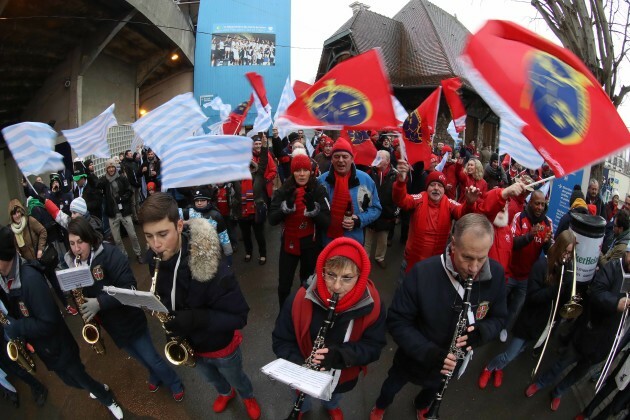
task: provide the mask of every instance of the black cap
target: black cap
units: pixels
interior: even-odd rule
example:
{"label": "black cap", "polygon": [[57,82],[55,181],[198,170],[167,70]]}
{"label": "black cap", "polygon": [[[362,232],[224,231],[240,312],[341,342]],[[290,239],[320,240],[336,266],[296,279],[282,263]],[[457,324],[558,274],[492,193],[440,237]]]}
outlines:
{"label": "black cap", "polygon": [[0,228],[0,261],[10,261],[14,258],[16,254],[15,239],[14,234],[10,228],[6,226]]}
{"label": "black cap", "polygon": [[195,189],[193,196],[193,200],[203,199],[207,200],[211,200],[211,192],[206,188],[201,188],[196,190]]}
{"label": "black cap", "polygon": [[295,132],[291,132],[288,136],[289,142],[291,143],[297,140],[299,140],[299,134]]}
{"label": "black cap", "polygon": [[497,161],[499,160],[499,156],[498,153],[492,153],[491,155],[490,162]]}

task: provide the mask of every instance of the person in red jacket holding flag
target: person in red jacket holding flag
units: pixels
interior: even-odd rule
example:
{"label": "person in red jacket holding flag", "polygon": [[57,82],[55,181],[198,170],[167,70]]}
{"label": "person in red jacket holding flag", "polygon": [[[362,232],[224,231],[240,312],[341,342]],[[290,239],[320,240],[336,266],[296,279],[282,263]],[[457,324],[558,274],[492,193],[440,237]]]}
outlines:
{"label": "person in red jacket holding flag", "polygon": [[509,268],[510,276],[507,283],[506,290],[508,298],[508,318],[506,322],[506,328],[501,331],[500,338],[503,343],[507,340],[507,334],[511,329],[520,312],[525,300],[527,288],[527,281],[531,269],[542,251],[547,252],[552,243],[553,228],[551,219],[546,216],[547,204],[544,193],[538,190],[532,193],[527,207],[521,212],[516,214],[512,220],[513,248],[513,253]]}
{"label": "person in red jacket holding flag", "polygon": [[[468,187],[473,186],[480,190],[483,195],[488,189],[487,183],[483,178],[484,174],[484,170],[483,166],[479,160],[473,157],[474,158],[469,159],[462,171],[458,169],[462,167],[458,162],[457,166],[458,168],[456,172],[458,183],[458,202],[463,204],[466,199],[466,194],[465,192]],[[474,145],[474,141],[470,143]]]}
{"label": "person in red jacket holding flag", "polygon": [[[277,320],[272,336],[273,350],[277,357],[302,365],[313,349],[313,343],[328,313],[332,296],[337,293],[338,298],[334,313],[334,320],[325,337],[325,348],[315,351],[314,362],[333,375],[333,392],[330,401],[321,400],[322,405],[326,408],[330,419],[342,420],[344,416],[339,404],[343,394],[352,390],[358,381],[359,373],[366,372],[366,366],[378,359],[385,344],[386,314],[385,307],[374,284],[369,278],[370,260],[362,246],[355,239],[340,237],[329,243],[320,254],[317,260],[316,270],[307,289],[301,288],[292,296],[287,299]],[[311,399],[307,396],[302,406],[300,416],[311,409]]]}

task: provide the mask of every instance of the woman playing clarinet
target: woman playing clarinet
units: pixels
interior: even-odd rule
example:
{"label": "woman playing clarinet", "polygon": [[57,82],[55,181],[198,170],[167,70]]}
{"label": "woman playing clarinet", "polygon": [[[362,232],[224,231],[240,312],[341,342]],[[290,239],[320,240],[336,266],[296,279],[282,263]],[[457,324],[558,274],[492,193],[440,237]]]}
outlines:
{"label": "woman playing clarinet", "polygon": [[[332,420],[343,419],[343,413],[339,405],[343,394],[353,389],[357,382],[359,373],[365,370],[366,365],[377,360],[385,343],[385,308],[373,283],[369,280],[370,266],[369,258],[360,244],[351,238],[337,238],[327,245],[317,259],[315,274],[310,278],[308,288],[301,288],[286,300],[277,319],[273,335],[273,349],[276,356],[302,365],[307,358],[312,362],[308,364],[333,374],[333,394],[329,401],[321,401]],[[311,399],[307,397],[299,404],[295,404],[294,409],[299,414],[292,416],[298,418],[311,409]],[[332,320],[325,332],[325,337],[319,336],[332,304],[334,306]],[[324,339],[323,348],[314,348],[314,344]]]}

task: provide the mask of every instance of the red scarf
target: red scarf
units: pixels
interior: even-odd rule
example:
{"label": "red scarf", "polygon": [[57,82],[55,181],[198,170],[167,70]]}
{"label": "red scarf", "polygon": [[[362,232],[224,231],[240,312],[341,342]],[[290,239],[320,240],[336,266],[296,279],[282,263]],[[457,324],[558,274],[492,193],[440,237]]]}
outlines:
{"label": "red scarf", "polygon": [[314,232],[314,224],[312,218],[305,216],[304,212],[306,208],[304,203],[305,187],[298,187],[296,190],[295,205],[296,211],[290,214],[285,218],[284,225],[284,251],[289,254],[296,255],[301,255],[300,239],[309,236],[313,236]]}
{"label": "red scarf", "polygon": [[[297,343],[301,353],[304,358],[308,357],[312,351],[313,345],[313,340],[310,334],[310,328],[312,319],[313,307],[313,302],[305,298],[306,289],[300,288],[297,293],[293,302],[292,309],[292,317]],[[371,312],[363,317],[355,318],[350,337],[348,342],[356,342],[360,340],[365,330],[376,322],[380,315],[381,306],[380,297],[372,281],[367,280],[367,287],[374,302],[374,305]],[[368,371],[366,366],[354,366],[342,369],[339,383],[343,383],[355,379],[362,370],[364,374]]]}
{"label": "red scarf", "polygon": [[335,183],[332,200],[330,214],[331,212],[331,221],[327,233],[329,237],[334,239],[343,236],[344,230],[342,225],[344,214],[351,199],[348,186],[350,174],[349,172],[344,176],[335,173]]}

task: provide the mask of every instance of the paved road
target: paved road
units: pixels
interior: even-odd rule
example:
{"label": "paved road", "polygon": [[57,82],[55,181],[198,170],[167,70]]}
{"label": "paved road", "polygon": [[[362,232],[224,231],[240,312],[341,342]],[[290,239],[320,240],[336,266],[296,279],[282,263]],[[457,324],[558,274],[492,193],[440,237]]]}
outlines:
{"label": "paved road", "polygon": [[[126,419],[246,419],[247,415],[241,402],[235,399],[221,415],[212,412],[212,403],[216,396],[214,389],[200,378],[192,368],[177,368],[186,386],[186,395],[183,402],[177,404],[163,388],[153,395],[147,391],[146,372],[138,363],[116,348],[105,332],[107,355],[97,356],[80,338],[81,320],[77,317],[65,317],[80,345],[82,358],[89,373],[99,380],[110,385],[123,408]],[[462,380],[451,382],[442,405],[441,414],[443,419],[552,419],[571,419],[592,395],[593,385],[587,381],[576,387],[564,397],[559,410],[555,413],[550,412],[548,391],[542,391],[530,399],[524,397],[523,391],[528,384],[529,374],[535,363],[529,352],[522,354],[505,372],[504,386],[496,390],[490,385],[484,392],[476,386],[477,377],[484,364],[503,347],[498,341],[478,350]],[[280,232],[278,228],[267,227],[268,249],[268,263],[261,267],[256,262],[256,253],[251,263],[244,263],[242,249],[235,256],[235,271],[251,308],[248,325],[244,330],[243,352],[245,369],[253,382],[255,393],[262,408],[262,419],[284,419],[289,412],[293,401],[292,396],[284,385],[272,381],[260,372],[260,367],[274,359],[271,347],[271,333],[278,310],[276,289],[277,281],[277,266]],[[71,419],[75,418],[106,419],[111,417],[106,409],[88,397],[86,393],[66,386],[39,361],[37,375],[49,388],[48,404],[39,409],[32,403],[29,388],[19,381],[14,381],[22,400],[21,407],[16,410],[6,401],[0,399],[0,419]],[[360,379],[356,388],[342,400],[341,405],[347,419],[367,419],[392,360],[396,345],[388,335],[388,343],[379,361],[369,366],[368,375]],[[395,243],[388,251],[386,271],[374,265],[371,275],[385,302],[390,302],[394,291],[403,248],[397,241],[397,234]],[[408,384],[385,413],[385,419],[416,419],[412,401],[419,388]],[[147,266],[132,263],[141,290],[148,290],[150,281]],[[157,346],[162,350],[165,340],[158,321],[152,318],[150,322],[151,331]],[[327,418],[324,410],[315,404],[315,409],[304,418],[314,420]],[[556,355],[551,352],[547,362]]]}

